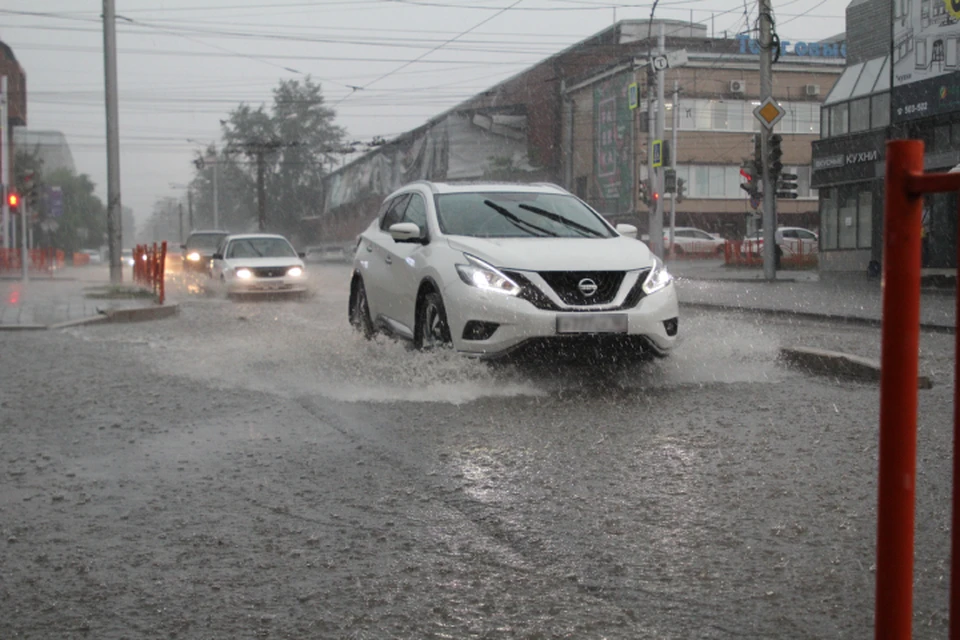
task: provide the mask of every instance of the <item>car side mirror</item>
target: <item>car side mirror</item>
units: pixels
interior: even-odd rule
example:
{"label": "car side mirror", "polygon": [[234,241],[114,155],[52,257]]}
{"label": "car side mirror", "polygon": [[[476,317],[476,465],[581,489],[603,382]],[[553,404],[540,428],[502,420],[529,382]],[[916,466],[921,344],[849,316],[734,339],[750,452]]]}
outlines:
{"label": "car side mirror", "polygon": [[219,253],[215,253],[210,257],[214,260],[222,260],[223,258],[223,254]]}
{"label": "car side mirror", "polygon": [[185,250],[187,248],[185,243],[184,243],[180,245],[180,248]]}
{"label": "car side mirror", "polygon": [[404,243],[424,243],[420,227],[414,223],[408,222],[403,222],[394,224],[389,227],[389,232],[394,241]]}
{"label": "car side mirror", "polygon": [[302,259],[305,259],[306,257],[306,252],[298,252],[298,257]]}
{"label": "car side mirror", "polygon": [[620,235],[634,239],[636,239],[638,230],[634,225],[628,224],[616,224],[616,230]]}

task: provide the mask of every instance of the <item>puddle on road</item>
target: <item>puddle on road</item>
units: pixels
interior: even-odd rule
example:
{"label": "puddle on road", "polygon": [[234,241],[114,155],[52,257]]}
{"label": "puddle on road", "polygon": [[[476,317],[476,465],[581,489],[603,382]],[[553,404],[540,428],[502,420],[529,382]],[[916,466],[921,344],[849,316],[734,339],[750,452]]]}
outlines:
{"label": "puddle on road", "polygon": [[341,315],[341,305],[320,295],[307,302],[233,302],[211,298],[184,304],[179,320],[139,325],[80,328],[68,330],[81,338],[125,343],[158,372],[187,376],[215,387],[248,389],[294,397],[317,395],[341,402],[435,402],[461,405],[484,398],[546,396],[586,390],[600,393],[694,385],[779,382],[791,374],[775,364],[783,328],[755,323],[753,319],[726,315],[690,315],[681,320],[682,338],[671,357],[609,368],[573,364],[493,365],[451,352],[419,353],[407,343],[380,336],[369,342],[354,332]]}

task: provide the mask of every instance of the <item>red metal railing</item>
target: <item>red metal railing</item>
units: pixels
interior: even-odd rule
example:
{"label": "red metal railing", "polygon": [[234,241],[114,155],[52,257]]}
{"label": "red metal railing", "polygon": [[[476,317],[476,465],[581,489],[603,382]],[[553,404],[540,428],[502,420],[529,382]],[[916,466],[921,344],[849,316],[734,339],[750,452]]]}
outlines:
{"label": "red metal railing", "polygon": [[[923,174],[924,144],[915,140],[897,140],[887,142],[884,224],[880,425],[875,639],[903,640],[911,638],[916,465],[922,197],[926,193],[957,191],[960,200],[960,173]],[[960,478],[960,385],[960,336],[958,332],[955,347],[954,429],[952,545],[949,638],[960,640],[960,516],[957,489]],[[960,320],[960,299],[958,295],[957,316]],[[960,256],[960,241],[958,237],[958,260]]]}
{"label": "red metal railing", "polygon": [[144,245],[136,245],[133,254],[134,259],[133,272],[134,281],[153,290],[157,298],[158,303],[163,305],[165,297],[165,268],[167,245],[166,240],[158,247],[156,242],[152,246]]}
{"label": "red metal railing", "polygon": [[[28,250],[28,270],[35,272],[44,272],[49,273],[57,269],[63,268],[65,264],[65,253],[61,250],[50,248],[36,248]],[[22,268],[21,258],[22,254],[22,249],[15,248],[11,249],[0,249],[0,272],[11,271],[19,272]]]}
{"label": "red metal railing", "polygon": [[[725,264],[733,266],[762,267],[763,263],[763,244],[748,238],[741,242],[727,241],[724,247],[724,254]],[[818,247],[811,243],[791,240],[785,240],[781,246],[782,253],[779,264],[783,267],[803,268],[814,267],[818,266]]]}

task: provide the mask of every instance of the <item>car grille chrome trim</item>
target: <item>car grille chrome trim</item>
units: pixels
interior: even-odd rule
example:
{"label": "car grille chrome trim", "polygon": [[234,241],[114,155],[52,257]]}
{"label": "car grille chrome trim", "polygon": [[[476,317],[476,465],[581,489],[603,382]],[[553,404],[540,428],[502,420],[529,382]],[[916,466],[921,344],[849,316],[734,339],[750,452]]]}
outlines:
{"label": "car grille chrome trim", "polygon": [[272,278],[284,276],[290,267],[254,267],[249,269],[254,276],[261,278]]}
{"label": "car grille chrome trim", "polygon": [[[592,273],[619,273],[620,279],[616,289],[605,304],[594,301],[599,297],[600,292],[590,298],[591,302],[584,304],[569,304],[554,290],[543,276],[544,273],[563,273],[581,275],[586,272],[522,272],[513,270],[501,269],[503,273],[515,281],[522,288],[518,297],[529,302],[541,310],[583,312],[612,311],[630,309],[636,306],[645,295],[642,286],[651,269],[647,268],[641,270],[622,272],[588,272]],[[576,280],[574,284],[578,283],[582,277]]]}
{"label": "car grille chrome trim", "polygon": [[[610,303],[618,293],[625,274],[621,271],[543,271],[538,273],[541,277],[565,304],[578,306],[597,305]],[[590,296],[582,288],[582,282],[592,282],[594,293]]]}

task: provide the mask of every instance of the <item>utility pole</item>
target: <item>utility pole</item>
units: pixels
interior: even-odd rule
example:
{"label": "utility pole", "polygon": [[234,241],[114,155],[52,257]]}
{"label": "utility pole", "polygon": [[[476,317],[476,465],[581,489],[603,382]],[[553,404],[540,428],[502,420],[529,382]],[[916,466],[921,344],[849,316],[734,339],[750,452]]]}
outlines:
{"label": "utility pole", "polygon": [[213,174],[213,207],[214,229],[220,230],[219,217],[218,181],[219,165],[219,154],[216,154],[214,159]]}
{"label": "utility pole", "polygon": [[[765,280],[776,280],[775,252],[776,214],[776,197],[777,185],[773,184],[771,168],[769,162],[770,136],[773,128],[761,126],[760,131],[762,160],[761,158],[763,195],[763,270]],[[760,103],[772,97],[772,73],[773,51],[772,26],[773,22],[770,0],[759,0],[760,54]]]}
{"label": "utility pole", "polygon": [[111,284],[122,283],[123,271],[120,259],[121,219],[122,212],[121,201],[119,158],[119,136],[115,14],[114,0],[103,0],[103,19],[106,117],[108,198],[107,217],[108,251]]}
{"label": "utility pole", "polygon": [[[665,72],[664,68],[658,68],[656,76],[657,84],[657,102],[656,139],[661,141],[661,164],[663,159],[663,142],[665,131]],[[655,188],[658,195],[655,202],[658,231],[658,244],[659,250],[658,255],[663,258],[665,254],[663,243],[663,201],[665,181],[664,176],[664,168],[662,164],[657,170],[657,180]],[[666,55],[665,30],[663,22],[658,25],[658,56]]]}
{"label": "utility pole", "polygon": [[257,164],[257,183],[258,205],[258,225],[259,231],[264,232],[266,228],[266,215],[265,172],[264,159],[265,149],[264,145],[259,145],[255,152]]}
{"label": "utility pole", "polygon": [[648,60],[647,75],[647,94],[648,130],[647,134],[648,156],[647,174],[648,212],[648,228],[649,246],[653,253],[658,256],[663,257],[662,218],[659,213],[659,206],[658,199],[654,199],[654,194],[657,194],[656,171],[654,167],[654,141],[656,137],[656,114],[654,100],[655,73],[653,67],[653,56]]}
{"label": "utility pole", "polygon": [[[679,118],[679,82],[675,79],[674,84],[672,104],[672,129],[671,152],[671,169],[676,173]],[[674,237],[676,221],[676,203],[679,192],[679,180],[677,180],[677,186],[671,198],[669,238],[669,245],[673,250],[674,244]]]}
{"label": "utility pole", "polygon": [[188,223],[191,233],[194,229],[193,206],[192,195],[192,191],[188,185],[187,193],[188,207]]}
{"label": "utility pole", "polygon": [[183,226],[183,206],[182,201],[178,201],[179,226],[179,242],[182,243],[184,242]]}
{"label": "utility pole", "polygon": [[3,75],[0,79],[0,163],[2,170],[0,174],[0,182],[3,188],[2,216],[3,248],[8,249],[12,247],[10,230],[11,226],[8,196],[12,186],[9,147],[10,143],[8,129],[9,125],[8,108],[8,77]]}

